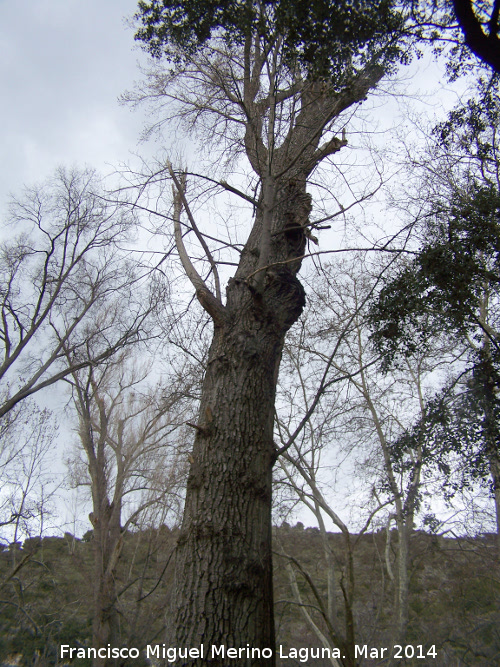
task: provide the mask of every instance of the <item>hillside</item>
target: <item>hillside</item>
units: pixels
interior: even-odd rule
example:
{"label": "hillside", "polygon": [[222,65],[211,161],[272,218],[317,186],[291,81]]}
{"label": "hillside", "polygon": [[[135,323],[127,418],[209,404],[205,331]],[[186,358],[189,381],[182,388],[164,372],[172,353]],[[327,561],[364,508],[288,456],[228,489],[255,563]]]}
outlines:
{"label": "hillside", "polygon": [[[500,662],[500,579],[494,536],[486,535],[467,540],[415,532],[412,538],[411,557],[410,614],[406,645],[414,647],[416,656],[421,644],[424,658],[405,659],[396,663],[405,665],[466,666],[495,666]],[[0,660],[3,665],[59,665],[57,654],[59,645],[90,646],[93,556],[91,532],[80,541],[67,533],[64,537],[34,539],[3,549],[0,554]],[[305,649],[322,647],[295,600],[286,566],[288,554],[296,559],[296,581],[307,610],[318,627],[326,634],[326,627],[317,610],[320,601],[326,605],[326,570],[320,533],[315,528],[291,527],[286,525],[275,529],[275,612],[278,646],[282,646],[278,667],[306,664],[324,667],[332,663],[327,659],[311,657]],[[143,531],[129,535],[124,545],[118,575],[122,638],[124,645],[142,647],[148,643],[163,644],[169,621],[168,615],[171,572],[170,556],[176,532],[163,528],[157,531]],[[377,649],[378,659],[360,656],[358,664],[367,666],[387,664],[380,656],[381,647],[390,647],[393,605],[393,587],[385,563],[386,532],[352,537],[355,576],[353,611],[356,645]],[[342,602],[342,588],[345,584],[345,550],[342,534],[328,534],[335,556],[336,619],[341,633],[345,627],[345,612]],[[85,659],[75,659],[69,664],[83,666],[91,663]],[[318,593],[316,600],[306,579],[307,575]],[[436,658],[425,655],[431,646],[435,646]],[[145,663],[140,659],[124,663],[138,666]]]}

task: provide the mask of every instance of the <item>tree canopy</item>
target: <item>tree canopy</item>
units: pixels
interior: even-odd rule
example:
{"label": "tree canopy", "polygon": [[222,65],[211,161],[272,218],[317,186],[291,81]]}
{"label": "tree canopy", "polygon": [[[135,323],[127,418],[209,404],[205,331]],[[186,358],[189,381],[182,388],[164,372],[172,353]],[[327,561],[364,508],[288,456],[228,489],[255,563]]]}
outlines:
{"label": "tree canopy", "polygon": [[475,2],[471,0],[451,0],[455,14],[463,34],[465,43],[477,57],[492,68],[495,72],[500,73],[500,41],[499,37],[500,27],[500,4],[498,0],[481,2]]}
{"label": "tree canopy", "polygon": [[400,4],[389,0],[356,0],[352,2],[334,2],[327,0],[308,2],[301,0],[266,0],[262,2],[227,0],[220,2],[209,0],[193,2],[188,1],[154,0],[147,2],[141,0],[136,18],[142,23],[136,34],[136,40],[143,42],[148,52],[157,59],[165,55],[170,61],[177,62],[203,48],[212,37],[220,37],[228,43],[241,44],[248,35],[266,36],[268,47],[278,40],[282,40],[282,58],[288,67],[310,77],[337,77],[345,72],[346,64],[349,76],[356,69],[383,58],[387,65],[404,55],[396,38],[401,36],[404,20]]}

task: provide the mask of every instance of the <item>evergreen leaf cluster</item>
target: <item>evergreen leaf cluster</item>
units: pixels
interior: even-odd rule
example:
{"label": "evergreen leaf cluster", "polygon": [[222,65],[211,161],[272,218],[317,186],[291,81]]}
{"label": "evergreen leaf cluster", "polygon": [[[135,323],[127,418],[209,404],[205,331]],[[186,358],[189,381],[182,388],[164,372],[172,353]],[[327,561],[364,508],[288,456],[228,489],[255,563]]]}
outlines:
{"label": "evergreen leaf cluster", "polygon": [[408,57],[401,41],[405,21],[401,6],[391,0],[350,0],[339,2],[328,0],[265,0],[258,2],[251,0],[225,0],[218,2],[211,0],[149,0],[141,0],[135,18],[140,23],[134,39],[143,43],[145,50],[157,59],[166,56],[171,63],[178,63],[190,58],[216,37],[231,45],[242,45],[247,37],[258,38],[264,37],[268,45],[281,38],[283,59],[290,69],[310,78],[323,78],[338,77],[349,63],[355,69],[375,61],[388,67],[399,59],[404,61]]}

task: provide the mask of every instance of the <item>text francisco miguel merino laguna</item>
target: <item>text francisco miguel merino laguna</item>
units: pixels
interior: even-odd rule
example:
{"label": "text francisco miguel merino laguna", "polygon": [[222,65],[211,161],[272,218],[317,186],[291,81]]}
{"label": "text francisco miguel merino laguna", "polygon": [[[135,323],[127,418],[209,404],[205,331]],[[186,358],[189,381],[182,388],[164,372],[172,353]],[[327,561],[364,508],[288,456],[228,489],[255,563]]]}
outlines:
{"label": "text francisco miguel merino laguna", "polygon": [[[184,648],[168,647],[164,644],[147,645],[145,651],[146,658],[166,659],[170,663],[174,663],[180,659],[192,658],[211,659],[221,658],[226,659],[259,658],[271,658],[273,654],[272,648],[253,648],[248,644],[244,647],[235,648],[213,645],[209,646],[202,644],[197,648]],[[115,648],[110,645],[98,649],[89,647],[72,647],[68,645],[60,645],[60,657],[69,659],[78,658],[129,658],[134,659],[139,658],[141,652],[136,648]],[[339,649],[317,648],[302,648],[285,648],[280,645],[278,650],[279,658],[294,658],[304,663],[311,658],[341,658]]]}

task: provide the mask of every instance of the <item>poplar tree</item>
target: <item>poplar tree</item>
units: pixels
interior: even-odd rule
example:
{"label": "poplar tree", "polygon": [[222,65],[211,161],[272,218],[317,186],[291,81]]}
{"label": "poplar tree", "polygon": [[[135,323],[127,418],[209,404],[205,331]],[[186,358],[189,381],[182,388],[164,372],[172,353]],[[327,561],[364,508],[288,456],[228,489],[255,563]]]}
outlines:
{"label": "poplar tree", "polygon": [[[224,298],[216,259],[190,206],[185,172],[168,165],[167,172],[173,184],[173,223],[178,254],[199,301],[213,322],[213,336],[204,381],[186,494],[184,516],[176,552],[176,580],[173,642],[181,647],[217,646],[249,648],[238,657],[241,665],[274,665],[274,642],[271,539],[271,487],[273,466],[280,452],[273,440],[274,406],[279,366],[286,333],[300,316],[305,305],[305,292],[297,276],[315,225],[310,216],[314,204],[307,186],[315,169],[348,145],[342,114],[361,103],[387,73],[407,56],[403,33],[404,18],[391,0],[342,2],[316,1],[155,1],[139,3],[137,38],[156,61],[149,82],[138,98],[152,100],[166,113],[191,120],[194,125],[211,122],[218,136],[242,156],[256,185],[254,192],[244,192],[222,180],[219,186],[253,204],[255,214],[235,271],[227,284]],[[208,262],[211,284],[202,277],[184,241],[187,231],[197,238]],[[194,657],[183,661],[184,665],[204,665],[204,659]],[[221,654],[211,660],[213,666],[228,664]]]}

